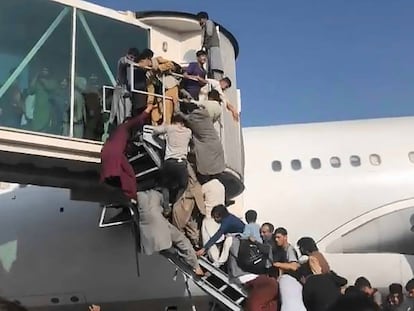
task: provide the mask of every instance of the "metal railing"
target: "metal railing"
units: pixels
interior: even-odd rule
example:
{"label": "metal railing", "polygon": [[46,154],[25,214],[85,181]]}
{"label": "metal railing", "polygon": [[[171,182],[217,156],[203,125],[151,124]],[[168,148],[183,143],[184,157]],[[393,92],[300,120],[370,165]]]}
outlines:
{"label": "metal railing", "polygon": [[[233,123],[231,116],[225,114],[226,104],[222,102],[221,107],[220,122],[215,123],[215,127],[217,131],[225,153],[226,162],[226,166],[240,176],[243,176],[243,150],[238,151],[238,147],[235,149],[238,143],[241,143],[241,137],[240,124],[226,124],[229,123]],[[173,98],[165,94],[166,89],[165,84],[165,78],[168,74],[178,78],[184,79],[199,80],[180,74],[168,72],[162,74],[158,74],[157,78],[160,80],[162,87],[162,94],[140,90],[134,88],[134,69],[138,67],[149,70],[153,69],[150,67],[142,67],[138,64],[130,62],[129,66],[130,80],[129,82],[131,86],[129,92],[131,93],[142,94],[162,99],[163,109],[162,113],[163,117],[163,125],[165,121],[166,107],[165,102],[167,100],[172,100]],[[110,111],[107,99],[107,92],[114,89],[116,87],[105,85],[107,86],[103,86],[103,111],[108,112]],[[202,101],[191,100],[192,103],[198,104],[202,103]],[[239,148],[243,149],[243,145]],[[180,99],[180,102],[185,101]]]}
{"label": "metal railing", "polygon": [[[147,70],[153,70],[153,68],[140,66],[139,64],[133,62],[129,62],[129,70],[130,78],[129,85],[130,83],[130,88],[129,92],[132,93],[147,95],[162,99],[163,113],[162,112],[163,118],[163,125],[165,121],[164,117],[166,114],[166,109],[165,100],[173,100],[172,96],[167,96],[165,93],[166,89],[165,84],[165,77],[169,75],[173,76],[177,78],[197,81],[199,80],[185,75],[172,72],[161,73],[155,76],[160,80],[162,87],[162,94],[154,93],[146,91],[140,90],[134,88],[134,84],[135,80],[134,73],[135,68],[139,68]],[[103,112],[110,113],[106,100],[107,96],[107,90],[114,90],[117,86],[111,86],[105,85],[102,87],[103,93],[103,97],[102,101],[103,107]],[[200,102],[193,100],[189,101],[197,104]],[[181,99],[178,99],[179,102],[185,102]]]}

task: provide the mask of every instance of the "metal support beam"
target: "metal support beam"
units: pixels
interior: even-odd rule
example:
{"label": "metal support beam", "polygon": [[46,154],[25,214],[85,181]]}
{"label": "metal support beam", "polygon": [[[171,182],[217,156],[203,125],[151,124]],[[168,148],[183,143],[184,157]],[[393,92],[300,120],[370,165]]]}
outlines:
{"label": "metal support beam", "polygon": [[70,9],[68,8],[64,8],[55,19],[45,32],[25,57],[15,70],[3,85],[0,89],[0,98],[6,93],[10,86],[14,83],[17,78],[36,54],[42,47],[47,40],[52,34],[56,29],[64,18],[68,13]]}
{"label": "metal support beam", "polygon": [[77,8],[73,8],[72,17],[72,34],[71,57],[71,68],[70,91],[70,103],[69,136],[73,138],[74,128],[74,116],[75,94],[75,86],[76,74],[75,70],[76,66],[76,44],[77,22]]}
{"label": "metal support beam", "polygon": [[92,32],[89,26],[83,13],[79,11],[78,16],[88,37],[100,61],[106,73],[112,84],[112,86],[116,86],[116,81],[104,56]]}

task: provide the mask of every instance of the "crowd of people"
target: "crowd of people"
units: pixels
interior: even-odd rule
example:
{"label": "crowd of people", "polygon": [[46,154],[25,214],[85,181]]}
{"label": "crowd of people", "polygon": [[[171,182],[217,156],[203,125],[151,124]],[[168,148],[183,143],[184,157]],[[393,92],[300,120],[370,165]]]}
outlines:
{"label": "crowd of people", "polygon": [[[391,284],[385,300],[366,278],[360,276],[353,286],[347,286],[347,280],[334,272],[312,238],[304,237],[296,241],[301,257],[289,242],[287,229],[280,227],[275,229],[271,223],[257,224],[257,213],[253,210],[246,211],[245,222],[229,211],[232,204],[226,190],[226,182],[222,177],[226,168],[223,147],[216,127],[222,113],[221,104],[231,113],[235,122],[240,118],[238,112],[225,95],[225,90],[231,87],[231,80],[224,75],[219,42],[216,27],[204,11],[197,15],[202,28],[203,46],[196,54],[197,61],[192,63],[184,70],[175,62],[156,56],[149,48],[141,51],[131,47],[118,63],[117,82],[113,95],[109,121],[112,125],[112,130],[101,151],[101,181],[107,185],[121,190],[126,200],[122,212],[114,217],[112,221],[131,219],[139,229],[140,246],[145,254],[178,251],[178,255],[192,268],[196,277],[204,276],[205,271],[199,266],[198,257],[206,256],[214,266],[226,272],[230,281],[244,287],[248,294],[244,310],[320,311],[337,310],[388,310],[405,311],[414,310],[414,278],[405,287],[409,295],[404,296],[402,284]],[[53,126],[51,107],[44,107],[58,88],[57,83],[48,78],[48,70],[44,69],[41,74],[34,79],[29,96],[34,95],[35,105],[30,114],[23,109],[21,95],[15,85],[9,89],[11,105],[2,107],[0,116],[14,127],[20,126],[24,115],[26,125],[37,132]],[[165,141],[165,153],[156,187],[145,191],[137,191],[136,174],[128,159],[128,148],[144,124],[151,124],[154,136],[162,137]],[[74,132],[76,137],[85,137],[85,111],[83,90],[88,88],[86,80],[77,79],[75,85],[79,92],[75,94]],[[68,125],[67,103],[62,103],[54,117],[63,119],[61,123]],[[21,310],[18,306],[0,301],[1,310]],[[67,87],[67,81],[61,84],[62,89]],[[56,97],[63,101],[66,97]],[[58,130],[67,131],[64,127]]]}
{"label": "crowd of people", "polygon": [[[222,175],[225,170],[225,162],[223,148],[214,124],[219,120],[222,103],[232,113],[234,120],[238,121],[238,114],[223,93],[231,84],[230,80],[221,76],[217,79],[206,78],[205,64],[211,57],[211,49],[202,49],[197,52],[197,62],[191,64],[182,75],[183,84],[176,79],[181,76],[179,66],[173,62],[154,55],[152,51],[147,49],[140,53],[132,48],[119,62],[117,95],[119,104],[113,106],[111,120],[117,125],[102,149],[102,182],[120,188],[128,199],[126,207],[114,220],[127,219],[132,213],[140,233],[140,244],[144,253],[148,255],[158,252],[178,251],[179,256],[193,269],[195,276],[201,276],[205,274],[196,257],[207,256],[214,266],[228,273],[229,281],[238,284],[248,291],[245,310],[319,311],[328,310],[410,310],[412,302],[402,294],[402,285],[391,284],[388,297],[383,301],[365,278],[359,278],[354,286],[346,287],[348,281],[334,272],[312,238],[303,236],[297,243],[301,258],[289,242],[287,230],[281,227],[275,229],[269,222],[260,226],[256,223],[257,213],[250,209],[245,216],[247,224],[229,211],[230,202]],[[159,181],[153,189],[137,192],[135,173],[126,156],[127,144],[144,123],[152,123],[153,136],[162,136],[165,140],[165,152]],[[170,82],[164,91],[168,98],[165,102],[147,94],[156,89],[160,74]],[[201,26],[206,27],[206,33],[212,29],[207,17],[203,12],[199,14]],[[128,74],[132,62],[134,67],[133,82]],[[213,76],[220,75],[224,72],[216,71]]]}
{"label": "crowd of people", "polygon": [[[16,79],[2,97],[0,101],[0,125],[8,127],[51,134],[68,136],[70,129],[70,91],[68,78],[57,79],[53,74],[48,67],[43,67],[38,73],[33,76],[27,88],[22,88]],[[100,140],[104,131],[104,126],[101,103],[101,90],[98,84],[98,77],[93,73],[87,78],[79,76],[75,77],[74,104],[74,137],[95,140]],[[16,69],[12,69],[9,74],[12,75]]]}

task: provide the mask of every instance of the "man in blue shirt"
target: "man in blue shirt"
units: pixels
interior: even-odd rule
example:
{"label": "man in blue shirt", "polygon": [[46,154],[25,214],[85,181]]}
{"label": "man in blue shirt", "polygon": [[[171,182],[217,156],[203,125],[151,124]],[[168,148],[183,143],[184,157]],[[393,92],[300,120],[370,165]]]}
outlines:
{"label": "man in blue shirt", "polygon": [[212,246],[219,240],[222,235],[233,233],[243,233],[245,225],[239,218],[232,214],[228,212],[227,208],[223,205],[216,205],[212,210],[211,214],[215,221],[220,224],[220,228],[210,239],[204,246],[204,247],[197,252],[197,256],[201,256],[205,254],[208,249]]}

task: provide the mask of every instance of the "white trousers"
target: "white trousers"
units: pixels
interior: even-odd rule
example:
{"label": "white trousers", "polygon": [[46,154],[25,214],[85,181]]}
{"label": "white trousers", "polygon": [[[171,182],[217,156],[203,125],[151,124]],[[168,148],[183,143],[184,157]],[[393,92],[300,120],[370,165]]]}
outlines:
{"label": "white trousers", "polygon": [[[201,230],[202,236],[203,244],[206,244],[211,237],[217,232],[220,226],[211,216],[211,212],[214,207],[221,204],[225,204],[225,189],[221,182],[216,179],[214,179],[202,185],[202,188],[206,209],[206,215],[203,221]],[[226,237],[222,236],[217,242],[220,242],[224,240],[223,248],[221,253],[216,245],[214,245],[209,249],[207,253],[209,258],[214,262],[223,263],[227,261],[229,255],[229,251],[232,243],[232,237]]]}

